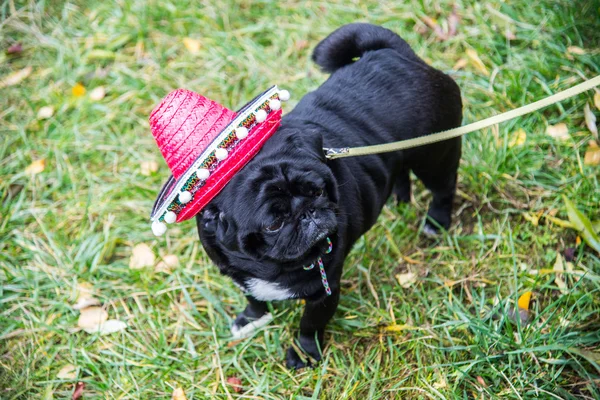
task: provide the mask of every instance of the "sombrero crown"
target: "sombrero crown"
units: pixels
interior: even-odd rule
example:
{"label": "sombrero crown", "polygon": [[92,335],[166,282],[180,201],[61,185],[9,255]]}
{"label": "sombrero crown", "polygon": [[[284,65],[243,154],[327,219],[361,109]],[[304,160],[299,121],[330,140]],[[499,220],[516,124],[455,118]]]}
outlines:
{"label": "sombrero crown", "polygon": [[281,117],[281,101],[289,100],[289,93],[274,86],[257,97],[236,113],[196,93],[183,89],[179,89],[168,94],[152,112],[149,119],[152,133],[163,156],[173,174],[163,186],[155,203],[151,215],[153,233],[158,236],[166,232],[167,224],[184,221],[193,217],[215,197],[244,165],[257,154],[261,147],[280,125]]}

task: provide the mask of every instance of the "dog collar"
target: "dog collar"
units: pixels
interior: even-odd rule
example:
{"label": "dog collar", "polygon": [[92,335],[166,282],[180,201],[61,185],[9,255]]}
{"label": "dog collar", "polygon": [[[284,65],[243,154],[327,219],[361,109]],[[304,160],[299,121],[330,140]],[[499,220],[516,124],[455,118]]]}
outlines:
{"label": "dog collar", "polygon": [[258,152],[269,138],[275,133],[281,122],[281,101],[286,101],[290,98],[289,92],[273,86],[254,99],[236,113],[211,100],[196,93],[183,89],[169,93],[151,113],[149,120],[152,133],[161,152],[172,173],[160,192],[151,213],[152,231],[157,236],[164,234],[169,224],[190,219],[200,212]]}
{"label": "dog collar", "polygon": [[[322,260],[322,257],[318,257],[317,262],[321,276],[322,283],[326,293],[328,296],[332,294],[328,281],[327,277]],[[328,248],[325,253],[326,254],[331,253],[333,246],[331,241],[329,237],[327,237]],[[312,270],[315,266],[314,262],[310,265],[304,267],[304,270]]]}

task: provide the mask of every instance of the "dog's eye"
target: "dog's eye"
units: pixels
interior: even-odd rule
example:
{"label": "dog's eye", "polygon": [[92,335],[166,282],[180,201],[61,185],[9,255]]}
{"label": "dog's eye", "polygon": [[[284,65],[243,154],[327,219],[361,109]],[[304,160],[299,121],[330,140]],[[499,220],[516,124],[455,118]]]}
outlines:
{"label": "dog's eye", "polygon": [[324,190],[321,188],[320,188],[315,191],[315,197],[319,197],[323,195],[324,194]]}
{"label": "dog's eye", "polygon": [[278,231],[283,227],[284,223],[283,219],[277,219],[269,225],[264,228],[265,231],[271,233]]}

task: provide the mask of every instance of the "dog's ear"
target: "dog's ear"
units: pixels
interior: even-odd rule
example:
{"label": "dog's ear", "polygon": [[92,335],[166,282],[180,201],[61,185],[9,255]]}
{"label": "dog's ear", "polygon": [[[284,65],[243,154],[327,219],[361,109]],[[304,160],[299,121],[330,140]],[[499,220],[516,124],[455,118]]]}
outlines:
{"label": "dog's ear", "polygon": [[217,206],[211,205],[202,210],[197,216],[197,225],[199,233],[208,236],[214,236],[216,235],[219,223],[224,220],[222,215]]}
{"label": "dog's ear", "polygon": [[298,134],[290,135],[287,140],[290,142],[292,148],[299,152],[313,156],[322,161],[326,161],[325,154],[323,148],[323,137],[321,133],[313,129],[308,129]]}

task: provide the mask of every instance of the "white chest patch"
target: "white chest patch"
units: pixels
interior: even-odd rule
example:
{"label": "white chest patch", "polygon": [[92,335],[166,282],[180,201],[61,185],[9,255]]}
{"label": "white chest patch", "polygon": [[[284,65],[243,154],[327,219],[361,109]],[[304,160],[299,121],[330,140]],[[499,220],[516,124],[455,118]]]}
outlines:
{"label": "white chest patch", "polygon": [[281,300],[285,300],[294,297],[294,294],[290,291],[288,289],[282,288],[276,283],[269,282],[256,278],[251,278],[245,282],[247,288],[249,292],[255,299],[263,301]]}

